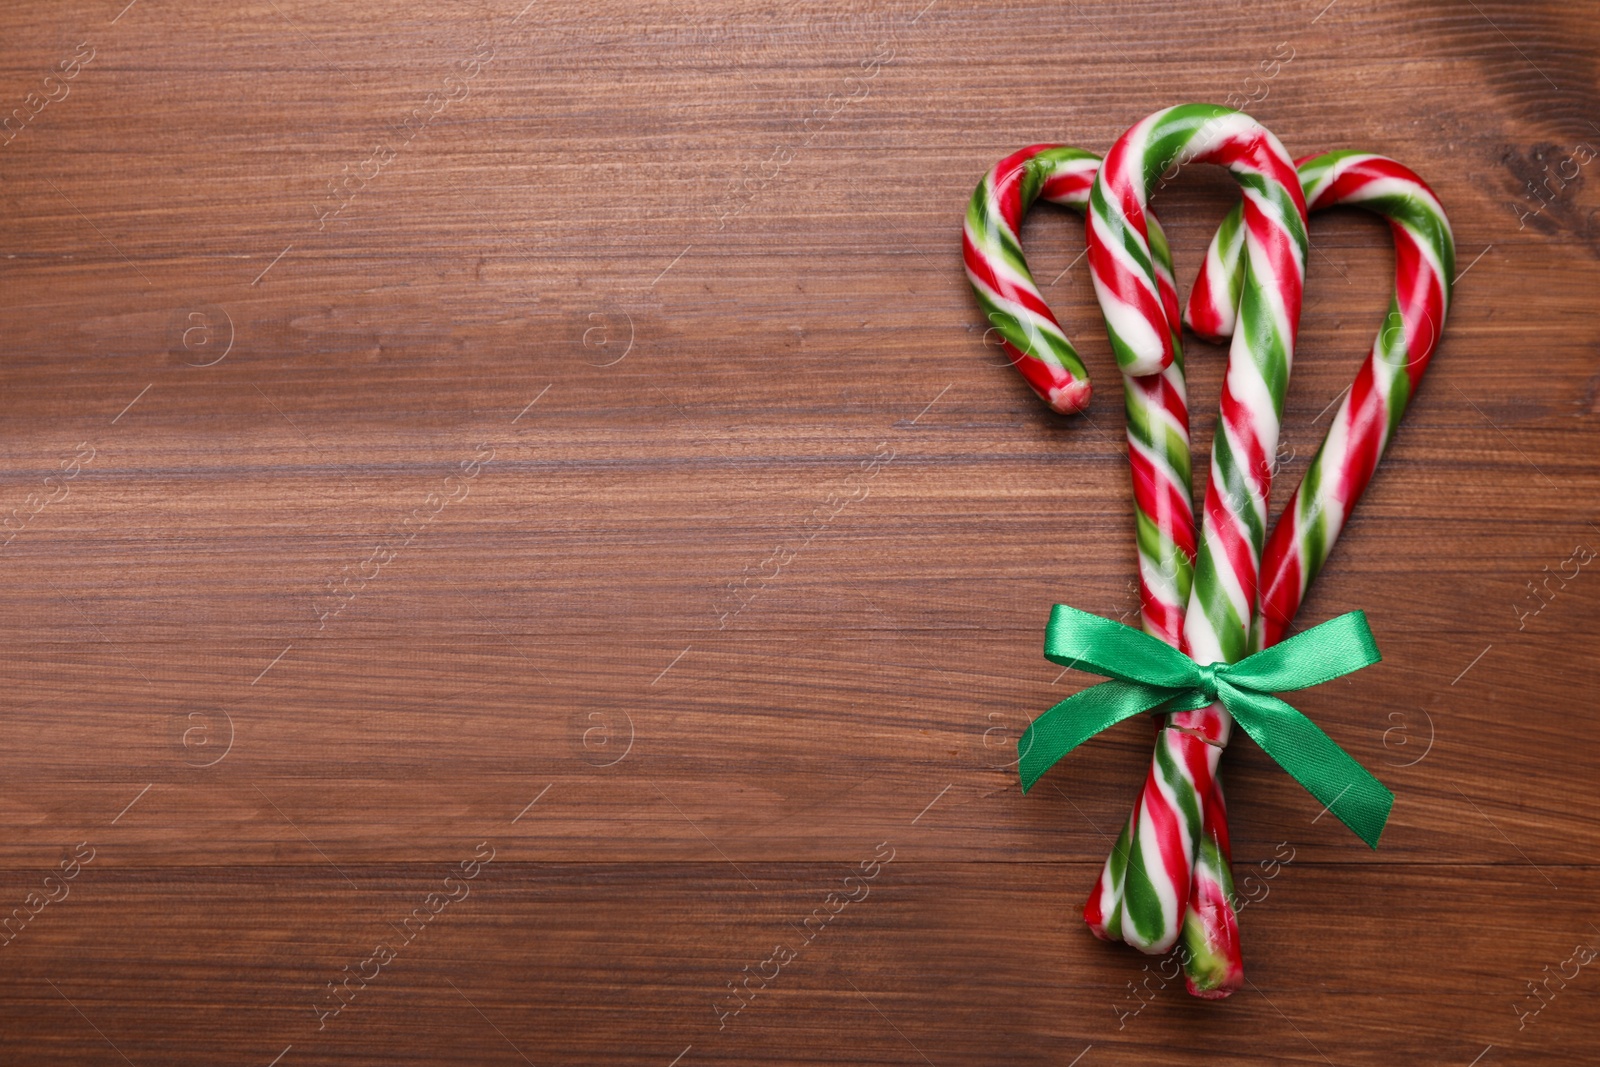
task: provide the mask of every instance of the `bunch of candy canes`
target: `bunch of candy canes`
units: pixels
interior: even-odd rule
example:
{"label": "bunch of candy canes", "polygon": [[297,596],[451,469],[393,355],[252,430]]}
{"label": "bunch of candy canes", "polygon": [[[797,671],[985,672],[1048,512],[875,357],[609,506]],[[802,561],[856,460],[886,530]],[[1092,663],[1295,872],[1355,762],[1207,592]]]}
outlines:
{"label": "bunch of candy canes", "polygon": [[[1143,629],[1201,663],[1233,662],[1281,640],[1372,475],[1441,338],[1454,270],[1454,246],[1448,219],[1431,189],[1407,167],[1383,156],[1342,150],[1292,161],[1274,134],[1242,112],[1209,105],[1182,105],[1150,115],[1119,138],[1103,161],[1080,148],[1035,144],[1001,160],[976,188],[966,216],[963,253],[973,291],[1015,365],[1035,391],[1058,413],[1080,412],[1090,400],[1089,374],[1030,276],[1018,239],[1023,215],[1039,199],[1085,211],[1089,263],[1112,347],[1124,377]],[[1093,933],[1155,954],[1178,946],[1190,993],[1224,998],[1244,982],[1226,818],[1217,766],[1234,724],[1221,705],[1168,715],[1158,725],[1155,750],[1144,787],[1083,910]],[[1395,286],[1384,323],[1312,462],[1269,538],[1266,526],[1273,465],[1299,321],[1307,250],[1307,212],[1344,205],[1364,207],[1388,220],[1395,245]],[[1181,321],[1168,242],[1148,203],[1153,179],[1191,161],[1226,166],[1243,190],[1243,202],[1223,221],[1208,250]],[[1198,537],[1191,497],[1188,410],[1180,339],[1182,323],[1205,339],[1231,341]]]}

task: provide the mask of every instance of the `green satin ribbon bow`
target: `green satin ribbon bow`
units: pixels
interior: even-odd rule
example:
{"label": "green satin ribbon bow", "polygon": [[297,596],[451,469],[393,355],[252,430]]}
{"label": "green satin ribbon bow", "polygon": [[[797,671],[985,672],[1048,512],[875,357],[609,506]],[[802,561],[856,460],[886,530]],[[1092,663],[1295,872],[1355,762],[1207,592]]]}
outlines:
{"label": "green satin ribbon bow", "polygon": [[1063,605],[1055,605],[1046,630],[1045,655],[1050,661],[1115,679],[1080,691],[1039,716],[1019,739],[1019,770],[1024,794],[1057,761],[1088,738],[1137,713],[1198,710],[1219,701],[1258,745],[1372,848],[1376,849],[1395,797],[1300,711],[1271,694],[1311,687],[1379,662],[1381,657],[1362,611],[1336,617],[1235,663],[1200,664],[1156,638],[1122,624]]}

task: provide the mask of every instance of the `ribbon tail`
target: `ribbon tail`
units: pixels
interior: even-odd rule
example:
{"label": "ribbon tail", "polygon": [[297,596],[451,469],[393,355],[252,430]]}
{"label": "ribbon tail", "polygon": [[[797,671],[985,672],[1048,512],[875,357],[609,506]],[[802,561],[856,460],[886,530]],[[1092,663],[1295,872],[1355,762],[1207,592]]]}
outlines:
{"label": "ribbon tail", "polygon": [[1394,802],[1394,795],[1300,711],[1273,695],[1241,689],[1225,682],[1219,685],[1219,695],[1227,709],[1258,745],[1361,839],[1375,850]]}
{"label": "ribbon tail", "polygon": [[1019,759],[1018,768],[1024,794],[1060,759],[1090,737],[1132,716],[1155,709],[1185,693],[1169,687],[1138,682],[1113,680],[1082,690],[1039,715],[1018,740]]}

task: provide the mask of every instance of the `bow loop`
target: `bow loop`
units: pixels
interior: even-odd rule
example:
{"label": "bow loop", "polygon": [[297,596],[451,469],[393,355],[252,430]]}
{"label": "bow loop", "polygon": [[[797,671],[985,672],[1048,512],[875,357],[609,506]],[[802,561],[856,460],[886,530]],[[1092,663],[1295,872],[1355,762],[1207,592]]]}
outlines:
{"label": "bow loop", "polygon": [[1019,772],[1024,793],[1059,759],[1088,738],[1136,714],[1198,710],[1220,700],[1232,717],[1267,753],[1370,846],[1375,849],[1393,803],[1393,795],[1309,719],[1272,693],[1307,688],[1378,662],[1381,658],[1363,613],[1351,611],[1235,663],[1200,664],[1157,639],[1134,629],[1063,605],[1055,605],[1046,630],[1045,654],[1052,662],[1089,671],[1113,679],[1076,693],[1039,716],[1019,738]]}
{"label": "bow loop", "polygon": [[1125,681],[1134,681],[1173,688],[1195,685],[1198,680],[1198,665],[1188,657],[1156,638],[1120,623],[1061,604],[1053,606],[1046,630],[1045,657],[1058,664]]}
{"label": "bow loop", "polygon": [[1235,685],[1263,692],[1282,692],[1309,688],[1379,662],[1381,657],[1363,611],[1353,611],[1332,619],[1233,664],[1218,665]]}

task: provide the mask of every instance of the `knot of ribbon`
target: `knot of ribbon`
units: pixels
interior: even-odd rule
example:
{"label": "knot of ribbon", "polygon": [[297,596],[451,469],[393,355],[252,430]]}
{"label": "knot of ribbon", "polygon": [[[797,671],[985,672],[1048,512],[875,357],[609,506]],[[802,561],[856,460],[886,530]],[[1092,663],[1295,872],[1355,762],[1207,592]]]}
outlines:
{"label": "knot of ribbon", "polygon": [[1393,804],[1394,795],[1302,713],[1273,694],[1309,688],[1381,661],[1381,655],[1362,611],[1338,616],[1234,663],[1200,664],[1158,639],[1117,622],[1059,604],[1053,608],[1046,632],[1045,657],[1055,663],[1113,679],[1080,691],[1041,714],[1019,738],[1019,773],[1024,793],[1061,758],[1090,737],[1136,714],[1198,710],[1218,701],[1261,748],[1374,850]]}

